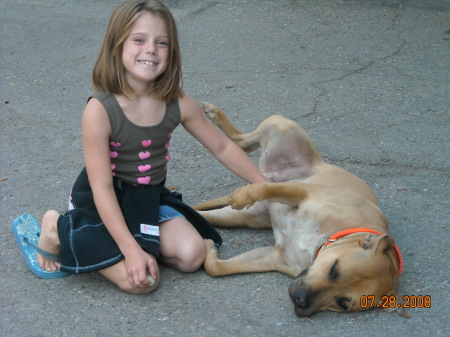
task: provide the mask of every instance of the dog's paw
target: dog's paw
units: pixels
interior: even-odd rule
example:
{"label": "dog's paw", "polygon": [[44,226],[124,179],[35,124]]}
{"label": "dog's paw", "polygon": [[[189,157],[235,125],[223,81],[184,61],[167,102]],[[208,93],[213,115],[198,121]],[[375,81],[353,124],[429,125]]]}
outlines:
{"label": "dog's paw", "polygon": [[216,124],[216,121],[220,118],[223,113],[218,107],[212,104],[205,102],[204,102],[202,106],[202,109],[206,116],[215,124]]}
{"label": "dog's paw", "polygon": [[251,197],[250,190],[248,186],[244,186],[237,189],[229,196],[228,200],[228,204],[233,208],[239,210],[246,208],[247,208],[253,205],[255,201]]}
{"label": "dog's paw", "polygon": [[204,239],[205,246],[206,250],[205,266],[208,265],[212,266],[211,265],[217,260],[217,249],[214,245],[214,244],[213,240],[209,239]]}
{"label": "dog's paw", "polygon": [[218,254],[213,241],[209,239],[205,239],[206,253],[207,254],[204,262],[204,266],[205,270],[210,276],[215,277],[220,276],[220,274],[218,264]]}
{"label": "dog's paw", "polygon": [[210,239],[204,239],[204,241],[206,248],[207,253],[211,251],[217,251],[217,250],[214,245],[214,241]]}

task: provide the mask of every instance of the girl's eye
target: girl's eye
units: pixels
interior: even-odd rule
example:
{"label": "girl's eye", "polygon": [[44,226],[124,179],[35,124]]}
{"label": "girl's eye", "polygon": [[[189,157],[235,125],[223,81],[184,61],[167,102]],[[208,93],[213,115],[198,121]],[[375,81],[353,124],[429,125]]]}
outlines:
{"label": "girl's eye", "polygon": [[156,43],[160,46],[168,46],[168,42],[166,41],[159,41]]}
{"label": "girl's eye", "polygon": [[140,38],[136,38],[133,40],[137,43],[141,44],[145,41],[144,40]]}

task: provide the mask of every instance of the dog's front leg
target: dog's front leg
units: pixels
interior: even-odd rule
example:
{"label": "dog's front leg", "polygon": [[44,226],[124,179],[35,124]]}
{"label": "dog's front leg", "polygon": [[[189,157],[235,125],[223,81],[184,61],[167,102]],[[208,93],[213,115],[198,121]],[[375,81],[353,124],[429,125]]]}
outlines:
{"label": "dog's front leg", "polygon": [[228,198],[228,204],[233,208],[239,210],[252,206],[255,202],[264,200],[268,199],[269,195],[269,191],[271,183],[261,182],[262,183],[257,183],[240,187],[235,190]]}
{"label": "dog's front leg", "polygon": [[276,268],[272,260],[272,255],[275,247],[267,247],[259,248],[225,260],[218,259],[217,250],[214,246],[212,240],[205,240],[207,255],[204,264],[205,269],[209,275],[214,277],[235,274],[241,273],[274,271]]}
{"label": "dog's front leg", "polygon": [[240,209],[247,208],[254,204],[256,201],[268,200],[285,204],[294,207],[298,206],[298,203],[307,198],[311,187],[306,184],[298,182],[286,182],[280,183],[260,182],[257,183],[241,187],[235,190],[229,197],[228,202],[234,209]]}
{"label": "dog's front leg", "polygon": [[279,250],[275,247],[266,247],[258,248],[253,250],[236,256],[226,260],[218,259],[217,252],[212,240],[205,240],[207,255],[204,264],[205,269],[209,275],[214,277],[242,273],[261,272],[278,271],[284,273],[290,276],[294,276],[298,274],[298,269],[292,270],[287,266],[280,262],[284,260]]}

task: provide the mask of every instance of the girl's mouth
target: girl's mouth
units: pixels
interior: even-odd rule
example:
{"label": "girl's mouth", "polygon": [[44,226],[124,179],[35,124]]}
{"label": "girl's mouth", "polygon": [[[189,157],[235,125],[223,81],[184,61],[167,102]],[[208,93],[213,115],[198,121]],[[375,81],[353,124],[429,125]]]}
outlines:
{"label": "girl's mouth", "polygon": [[152,66],[156,66],[157,64],[156,62],[143,60],[139,60],[138,62],[145,65]]}

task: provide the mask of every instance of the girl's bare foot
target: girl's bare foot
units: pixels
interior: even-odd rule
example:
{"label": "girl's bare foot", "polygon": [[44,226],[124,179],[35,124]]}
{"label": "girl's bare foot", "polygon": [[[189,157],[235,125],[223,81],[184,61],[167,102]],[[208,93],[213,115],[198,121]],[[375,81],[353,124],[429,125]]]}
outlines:
{"label": "girl's bare foot", "polygon": [[[52,254],[58,255],[60,242],[58,235],[57,228],[57,221],[60,215],[57,211],[51,210],[46,212],[42,219],[41,234],[40,234],[38,247],[43,250]],[[51,272],[59,270],[60,266],[59,262],[55,261],[36,253],[37,259],[41,269]]]}

